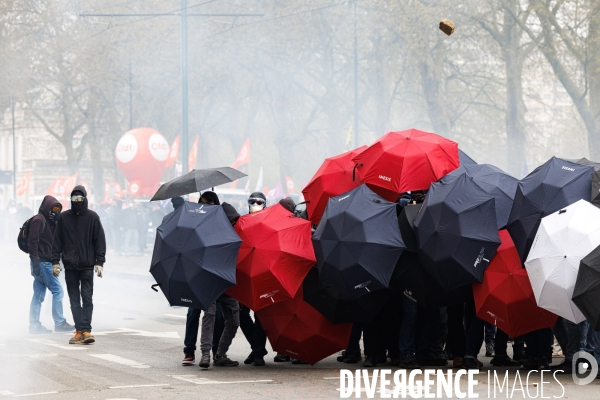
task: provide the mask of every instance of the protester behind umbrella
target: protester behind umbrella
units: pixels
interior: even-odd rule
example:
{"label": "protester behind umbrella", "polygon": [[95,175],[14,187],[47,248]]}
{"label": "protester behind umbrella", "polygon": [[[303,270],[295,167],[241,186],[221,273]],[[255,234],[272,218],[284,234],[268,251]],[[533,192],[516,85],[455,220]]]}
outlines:
{"label": "protester behind umbrella", "polygon": [[236,224],[238,219],[239,219],[240,215],[235,208],[235,207],[230,204],[226,202],[223,202],[222,205],[223,210],[224,210],[227,217],[233,226]]}
{"label": "protester behind umbrella", "polygon": [[281,205],[285,208],[292,213],[294,213],[295,207],[296,206],[294,201],[290,197],[286,197],[286,198],[280,200],[279,203]]}
{"label": "protester behind umbrella", "polygon": [[266,208],[267,204],[266,196],[261,192],[253,192],[249,197],[248,199],[249,213],[252,213],[260,211],[265,208]]}
{"label": "protester behind umbrella", "polygon": [[171,199],[171,201],[174,211],[176,210],[184,204],[185,200],[181,197],[175,197]]}
{"label": "protester behind umbrella", "polygon": [[206,191],[202,193],[198,203],[201,203],[213,205],[219,205],[221,204],[218,197],[216,193],[212,191]]}

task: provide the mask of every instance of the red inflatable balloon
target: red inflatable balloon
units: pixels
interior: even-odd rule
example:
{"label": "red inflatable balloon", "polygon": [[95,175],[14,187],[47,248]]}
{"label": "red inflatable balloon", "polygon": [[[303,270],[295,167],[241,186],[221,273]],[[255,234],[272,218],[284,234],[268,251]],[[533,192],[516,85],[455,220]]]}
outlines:
{"label": "red inflatable balloon", "polygon": [[136,128],[125,133],[118,142],[115,154],[118,167],[129,182],[129,191],[131,195],[137,197],[152,196],[158,188],[163,174],[166,168],[165,162],[169,154],[169,145],[165,138],[156,130],[149,128]]}

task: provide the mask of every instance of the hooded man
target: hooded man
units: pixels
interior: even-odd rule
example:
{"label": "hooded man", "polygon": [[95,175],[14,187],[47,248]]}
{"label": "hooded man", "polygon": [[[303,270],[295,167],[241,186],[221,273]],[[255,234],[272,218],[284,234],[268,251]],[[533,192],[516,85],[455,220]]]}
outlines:
{"label": "hooded man", "polygon": [[266,208],[267,204],[266,197],[263,192],[254,192],[249,196],[248,200],[249,212],[251,214],[255,212],[260,211],[265,208]]}
{"label": "hooded man", "polygon": [[95,338],[91,334],[92,326],[91,326],[93,307],[93,277],[95,272],[100,279],[103,274],[103,266],[105,262],[106,245],[104,231],[99,216],[93,211],[88,209],[87,192],[83,186],[77,185],[71,193],[71,209],[61,214],[57,224],[52,251],[52,271],[54,276],[58,277],[62,269],[58,262],[62,259],[65,270],[65,278],[76,331],[74,337],[70,339],[69,344],[87,344],[95,342]]}
{"label": "hooded man", "polygon": [[29,317],[30,321],[29,330],[30,334],[51,333],[52,331],[42,326],[40,320],[41,305],[44,300],[47,288],[53,294],[52,307],[52,314],[56,332],[68,332],[73,330],[75,326],[69,325],[63,315],[63,290],[60,282],[52,273],[52,265],[51,260],[53,239],[57,221],[63,207],[53,196],[45,196],[39,209],[39,213],[30,220],[29,233],[27,246],[31,261],[31,273],[34,278],[33,289],[33,295],[30,307]]}

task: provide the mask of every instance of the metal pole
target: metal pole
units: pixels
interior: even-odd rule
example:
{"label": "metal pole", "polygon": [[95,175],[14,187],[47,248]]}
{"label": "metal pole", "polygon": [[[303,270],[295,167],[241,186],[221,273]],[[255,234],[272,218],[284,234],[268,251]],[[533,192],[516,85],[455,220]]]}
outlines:
{"label": "metal pole", "polygon": [[15,101],[13,96],[12,99],[12,127],[13,161],[13,196],[15,200],[15,205],[17,200],[17,189],[16,166],[16,144],[15,121]]}
{"label": "metal pole", "polygon": [[129,130],[133,129],[133,114],[132,95],[132,71],[131,60],[129,63]]}
{"label": "metal pole", "polygon": [[181,0],[181,39],[182,47],[181,51],[182,63],[182,129],[181,142],[182,164],[182,173],[184,174],[188,172],[188,155],[189,151],[188,134],[188,62],[187,29],[187,0]]}
{"label": "metal pole", "polygon": [[356,149],[359,145],[359,124],[358,83],[358,54],[357,31],[357,9],[356,0],[355,0],[353,5],[354,9],[354,146]]}

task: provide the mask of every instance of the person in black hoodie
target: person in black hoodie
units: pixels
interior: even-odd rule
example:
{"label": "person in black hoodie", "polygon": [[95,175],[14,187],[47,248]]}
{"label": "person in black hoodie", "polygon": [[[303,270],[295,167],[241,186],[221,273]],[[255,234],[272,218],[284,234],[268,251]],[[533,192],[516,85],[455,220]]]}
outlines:
{"label": "person in black hoodie", "polygon": [[49,196],[45,196],[39,209],[39,213],[30,221],[28,241],[27,245],[31,262],[31,273],[34,278],[33,289],[33,295],[30,307],[29,318],[30,322],[29,329],[30,334],[51,333],[52,331],[43,327],[40,321],[41,304],[44,300],[47,288],[53,294],[52,307],[52,314],[55,326],[55,331],[60,332],[72,331],[74,327],[67,322],[63,315],[63,291],[61,283],[52,273],[51,255],[54,232],[62,207],[56,198]]}
{"label": "person in black hoodie", "polygon": [[71,193],[71,209],[61,214],[59,218],[54,236],[52,252],[52,267],[54,276],[58,277],[62,269],[58,262],[62,259],[65,270],[65,278],[76,331],[74,337],[70,339],[69,344],[94,343],[95,339],[91,334],[91,326],[93,307],[92,297],[93,293],[93,276],[95,272],[100,279],[103,274],[103,266],[105,262],[106,244],[104,232],[99,216],[93,211],[88,209],[87,192],[83,186],[77,185]]}

